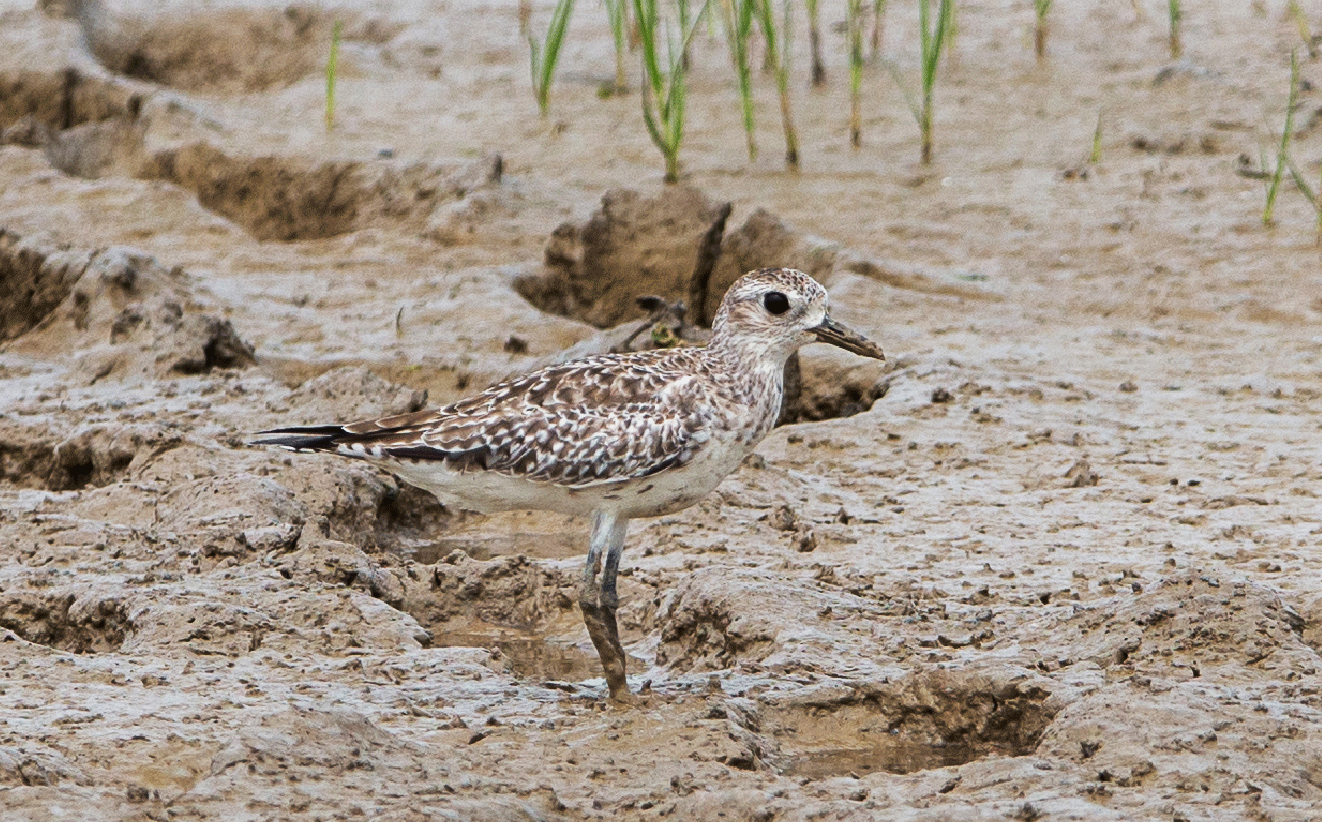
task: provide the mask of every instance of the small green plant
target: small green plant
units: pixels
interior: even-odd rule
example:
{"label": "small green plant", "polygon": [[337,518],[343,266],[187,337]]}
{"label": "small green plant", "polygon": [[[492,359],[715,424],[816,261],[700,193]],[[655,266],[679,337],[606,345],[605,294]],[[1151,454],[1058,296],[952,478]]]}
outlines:
{"label": "small green plant", "polygon": [[797,132],[795,127],[789,90],[791,26],[791,9],[790,0],[783,0],[781,16],[778,21],[772,5],[773,0],[755,0],[758,19],[765,36],[767,65],[774,73],[778,89],[786,147],[785,160],[788,169],[795,171],[799,170],[799,156]]}
{"label": "small green plant", "polygon": [[[1267,178],[1265,201],[1262,219],[1264,225],[1272,225],[1274,217],[1274,209],[1280,185],[1286,169],[1292,165],[1289,156],[1289,148],[1293,133],[1294,114],[1297,104],[1299,80],[1298,62],[1296,53],[1292,50],[1291,55],[1291,70],[1290,85],[1283,129],[1277,151],[1277,158],[1274,172]],[[1302,181],[1302,177],[1291,170],[1296,182]],[[1301,190],[1307,189],[1306,184]]]}
{"label": "small green plant", "polygon": [[919,28],[921,72],[920,87],[921,97],[916,99],[909,87],[903,80],[894,64],[890,67],[893,76],[903,92],[920,129],[920,155],[922,164],[929,165],[932,158],[932,121],[934,92],[941,55],[950,35],[953,0],[939,0],[936,17],[933,22],[930,5],[932,0],[919,0]]}
{"label": "small green plant", "polygon": [[627,88],[626,65],[626,53],[628,48],[629,0],[603,0],[612,34],[616,59],[616,75],[614,89],[614,93],[623,93]]}
{"label": "small green plant", "polygon": [[721,0],[722,19],[734,69],[736,73],[741,103],[742,121],[746,136],[749,159],[753,160],[756,156],[754,109],[752,90],[751,70],[748,45],[751,37],[755,0]]}
{"label": "small green plant", "polygon": [[1287,8],[1302,41],[1308,53],[1310,59],[1317,59],[1319,55],[1318,40],[1312,34],[1308,19],[1297,0],[1290,0]]}
{"label": "small green plant", "polygon": [[874,61],[880,59],[884,36],[884,20],[886,8],[886,0],[873,0],[873,24],[871,34],[871,54]]}
{"label": "small green plant", "polygon": [[819,20],[818,0],[805,0],[809,22],[809,35],[811,62],[811,81],[813,86],[823,86],[826,82],[826,73],[821,51],[821,42]]}
{"label": "small green plant", "polygon": [[531,71],[534,94],[542,116],[547,116],[549,105],[549,92],[573,6],[573,0],[558,0],[548,27],[545,42],[539,44],[535,36],[530,31],[528,36],[531,58]]}
{"label": "small green plant", "polygon": [[1179,59],[1182,55],[1182,47],[1180,29],[1182,14],[1180,0],[1168,0],[1169,34],[1169,50],[1171,59]]}
{"label": "small green plant", "polygon": [[1103,117],[1103,112],[1099,110],[1093,135],[1091,150],[1089,156],[1089,163],[1094,165],[1100,162],[1102,157]]}
{"label": "small green plant", "polygon": [[1047,25],[1047,18],[1052,6],[1052,0],[1033,0],[1035,16],[1035,54],[1039,61],[1044,60],[1046,55],[1046,46],[1048,30]]}
{"label": "small green plant", "polygon": [[338,67],[338,58],[342,35],[342,22],[337,20],[334,24],[332,30],[332,37],[326,71],[325,120],[325,126],[327,133],[334,128],[336,83]]}
{"label": "small green plant", "polygon": [[929,26],[931,0],[920,0],[920,48],[922,60],[921,79],[923,96],[920,114],[921,160],[923,164],[930,164],[932,153],[932,130],[933,96],[941,54],[950,34],[954,2],[950,0],[939,0],[936,22]]}
{"label": "small green plant", "polygon": [[[633,8],[640,42],[643,76],[641,100],[645,124],[654,143],[662,152],[665,163],[665,183],[678,183],[678,154],[683,135],[687,67],[684,55],[696,26],[688,19],[687,4],[679,3],[679,43],[675,39],[659,12],[656,0],[633,0]],[[668,58],[663,66],[659,53],[659,41],[665,38]]]}
{"label": "small green plant", "polygon": [[862,0],[847,0],[846,19],[846,39],[849,56],[850,104],[850,144],[856,148],[861,145],[861,82],[863,65]]}

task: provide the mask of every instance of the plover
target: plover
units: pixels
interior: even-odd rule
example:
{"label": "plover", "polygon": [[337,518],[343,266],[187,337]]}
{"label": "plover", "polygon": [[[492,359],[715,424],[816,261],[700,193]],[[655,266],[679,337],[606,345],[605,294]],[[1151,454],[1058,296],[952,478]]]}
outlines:
{"label": "plover", "polygon": [[592,517],[588,553],[578,595],[588,633],[602,661],[611,700],[628,701],[624,652],[618,636],[616,579],[629,519],[674,513],[697,503],[733,471],[773,427],[783,400],[783,374],[787,359],[803,344],[821,340],[865,357],[885,359],[879,346],[828,317],[826,290],[811,277],[793,268],[756,269],[735,282],[724,296],[706,346],[593,356],[548,367],[495,385],[474,396],[439,409],[350,423],[269,430],[258,443],[301,452],[329,452],[377,464],[409,483],[430,491],[447,505],[484,512],[513,509],[542,509]]}

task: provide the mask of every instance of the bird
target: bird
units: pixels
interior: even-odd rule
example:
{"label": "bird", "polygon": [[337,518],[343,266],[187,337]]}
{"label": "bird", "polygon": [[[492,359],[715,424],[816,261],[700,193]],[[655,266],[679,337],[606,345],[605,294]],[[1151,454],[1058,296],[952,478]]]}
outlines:
{"label": "bird", "polygon": [[784,397],[784,371],[788,358],[806,343],[825,342],[864,357],[885,360],[881,346],[829,317],[827,290],[813,278],[794,268],[761,268],[739,277],[722,297],[707,345],[599,355],[548,366],[504,381],[445,407],[349,423],[281,428],[259,432],[255,443],[303,453],[328,452],[378,465],[408,483],[433,493],[443,504],[485,513],[515,509],[548,510],[591,518],[586,563],[576,592],[584,621],[603,668],[610,701],[632,702],[616,617],[619,600],[616,585],[629,519],[673,514],[700,501],[743,461],[774,426]]}

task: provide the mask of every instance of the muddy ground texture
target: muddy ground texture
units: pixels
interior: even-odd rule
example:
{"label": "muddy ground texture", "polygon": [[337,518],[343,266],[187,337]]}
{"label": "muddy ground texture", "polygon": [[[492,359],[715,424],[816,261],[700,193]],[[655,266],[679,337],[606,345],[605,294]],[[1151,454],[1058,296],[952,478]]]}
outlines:
{"label": "muddy ground texture", "polygon": [[[0,9],[0,813],[4,819],[840,819],[1310,820],[1322,814],[1322,278],[1309,207],[1287,182],[1274,228],[1260,225],[1259,153],[1281,116],[1296,25],[1272,1],[1201,4],[1186,17],[1186,59],[1169,63],[1158,9],[1126,3],[1057,4],[1047,61],[1033,61],[1026,4],[962,5],[960,33],[939,91],[936,165],[917,166],[916,127],[884,68],[868,68],[863,148],[847,147],[841,34],[828,30],[830,84],[796,91],[804,169],[782,170],[769,80],[759,75],[759,157],[748,160],[720,39],[696,39],[683,186],[665,190],[632,93],[600,97],[615,70],[608,31],[591,7],[576,16],[549,118],[535,116],[514,3],[430,2],[344,7],[119,3],[108,9],[50,2]],[[366,466],[250,448],[250,433],[270,426],[344,420],[442,403],[547,360],[666,338],[635,298],[685,299],[697,249],[725,202],[733,205],[708,301],[742,271],[765,264],[801,266],[829,285],[836,316],[884,344],[886,366],[806,348],[791,419],[701,505],[629,528],[620,618],[642,707],[611,707],[573,600],[587,523],[547,514],[456,512]],[[345,21],[337,127],[324,132],[320,66],[334,19]],[[1302,91],[1294,156],[1316,178],[1322,99]],[[885,48],[904,78],[914,76],[913,10],[892,9]],[[1086,162],[1101,111],[1101,162]],[[1303,60],[1304,80],[1322,82],[1318,62]]]}

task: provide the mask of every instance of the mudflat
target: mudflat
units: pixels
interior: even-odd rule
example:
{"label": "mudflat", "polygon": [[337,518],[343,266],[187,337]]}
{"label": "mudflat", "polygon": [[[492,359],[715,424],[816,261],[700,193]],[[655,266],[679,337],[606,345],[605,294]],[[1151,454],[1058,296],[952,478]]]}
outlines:
{"label": "mudflat", "polygon": [[[576,8],[547,116],[537,114],[516,3],[437,2],[328,5],[125,3],[42,3],[0,10],[0,809],[3,819],[838,819],[1313,820],[1322,801],[1322,261],[1313,206],[1286,172],[1271,226],[1261,220],[1297,51],[1302,79],[1290,153],[1304,183],[1322,189],[1322,77],[1287,3],[1206,3],[1185,10],[1182,59],[1169,58],[1164,3],[1055,4],[1045,60],[1033,56],[1032,8],[1020,3],[959,4],[956,35],[936,86],[935,161],[919,163],[918,130],[899,85],[917,80],[916,8],[888,8],[880,60],[864,67],[861,147],[850,148],[842,4],[822,4],[827,85],[809,87],[803,19],[797,20],[792,88],[802,167],[785,169],[774,79],[755,70],[757,157],[750,159],[720,25],[695,36],[679,185],[668,186],[642,121],[634,54],[620,94],[607,16],[592,3]],[[574,601],[587,523],[545,513],[469,514],[360,464],[250,448],[252,431],[422,409],[557,358],[662,340],[636,298],[687,299],[698,248],[731,204],[707,299],[747,269],[798,266],[828,285],[834,316],[883,344],[886,365],[808,346],[787,421],[714,494],[684,513],[631,524],[620,584],[620,625],[641,707],[612,708]],[[342,24],[334,128],[326,130],[324,66],[336,21]],[[553,4],[538,2],[530,25],[544,28]]]}

